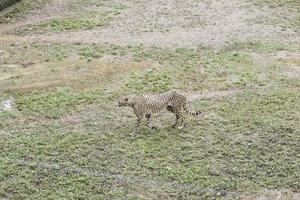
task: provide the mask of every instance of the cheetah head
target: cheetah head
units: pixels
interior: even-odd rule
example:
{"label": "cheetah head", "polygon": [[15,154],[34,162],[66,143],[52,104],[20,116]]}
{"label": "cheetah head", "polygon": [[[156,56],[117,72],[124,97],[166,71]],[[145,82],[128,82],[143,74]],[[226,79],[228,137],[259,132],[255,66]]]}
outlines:
{"label": "cheetah head", "polygon": [[127,96],[121,96],[118,100],[118,106],[120,107],[124,106],[128,106],[128,102],[129,100]]}

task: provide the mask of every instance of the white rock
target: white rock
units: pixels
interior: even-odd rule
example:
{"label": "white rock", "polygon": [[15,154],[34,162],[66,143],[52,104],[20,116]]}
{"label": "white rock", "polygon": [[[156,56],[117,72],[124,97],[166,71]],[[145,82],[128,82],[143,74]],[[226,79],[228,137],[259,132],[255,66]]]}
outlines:
{"label": "white rock", "polygon": [[5,100],[1,102],[0,103],[0,111],[11,111],[13,109],[15,100],[14,98],[10,98],[10,99]]}

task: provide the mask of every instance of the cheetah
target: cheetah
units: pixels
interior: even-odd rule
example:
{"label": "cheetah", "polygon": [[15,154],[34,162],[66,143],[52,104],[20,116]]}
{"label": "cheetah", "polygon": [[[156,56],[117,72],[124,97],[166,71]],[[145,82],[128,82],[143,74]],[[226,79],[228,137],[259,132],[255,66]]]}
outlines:
{"label": "cheetah", "polygon": [[145,116],[147,120],[147,124],[149,128],[154,129],[158,129],[152,125],[151,120],[151,115],[155,113],[159,112],[164,109],[175,114],[176,119],[172,127],[176,128],[179,121],[181,123],[178,129],[184,128],[184,118],[183,114],[185,113],[193,115],[197,115],[201,114],[201,111],[191,111],[186,108],[186,96],[180,93],[176,90],[170,90],[162,93],[150,94],[144,94],[125,96],[121,96],[118,101],[118,106],[121,107],[123,106],[132,107],[136,116],[137,116],[137,120],[135,128],[133,134],[135,134],[138,132],[142,118]]}

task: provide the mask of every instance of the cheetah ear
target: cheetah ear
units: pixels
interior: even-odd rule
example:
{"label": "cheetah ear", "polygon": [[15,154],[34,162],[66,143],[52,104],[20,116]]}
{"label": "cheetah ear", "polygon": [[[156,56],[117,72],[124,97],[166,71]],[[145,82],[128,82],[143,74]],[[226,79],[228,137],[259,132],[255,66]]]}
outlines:
{"label": "cheetah ear", "polygon": [[127,96],[125,97],[125,101],[128,101],[129,100]]}

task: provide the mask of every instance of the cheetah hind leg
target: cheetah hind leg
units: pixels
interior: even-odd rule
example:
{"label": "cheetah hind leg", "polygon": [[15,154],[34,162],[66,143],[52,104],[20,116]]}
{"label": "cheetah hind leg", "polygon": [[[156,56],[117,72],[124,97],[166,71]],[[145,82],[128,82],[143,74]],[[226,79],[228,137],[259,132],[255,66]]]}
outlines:
{"label": "cheetah hind leg", "polygon": [[176,128],[177,124],[178,124],[179,116],[177,115],[175,115],[176,117],[174,124],[173,123],[172,128]]}
{"label": "cheetah hind leg", "polygon": [[157,130],[158,128],[152,125],[151,120],[151,114],[147,114],[145,115],[147,120],[147,124],[150,129],[154,129]]}

